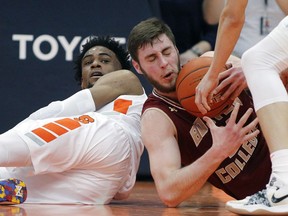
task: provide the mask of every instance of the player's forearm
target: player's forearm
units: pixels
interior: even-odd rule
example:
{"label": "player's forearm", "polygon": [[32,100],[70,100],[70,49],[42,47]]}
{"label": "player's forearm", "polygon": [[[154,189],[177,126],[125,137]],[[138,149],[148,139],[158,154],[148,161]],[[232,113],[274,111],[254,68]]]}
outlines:
{"label": "player's forearm", "polygon": [[135,74],[134,75],[131,71],[125,70],[120,70],[112,73],[107,74],[103,76],[97,81],[93,87],[89,89],[93,98],[94,103],[98,110],[107,104],[111,102],[121,95],[142,95],[144,92],[140,81]]}
{"label": "player's forearm", "polygon": [[185,167],[179,169],[172,172],[164,179],[163,178],[161,183],[155,181],[160,198],[164,204],[170,207],[175,207],[190,197],[195,194],[201,189],[213,172],[217,169],[220,164],[224,159],[224,157],[218,157],[216,152],[213,150],[208,150],[204,155],[197,160],[191,164]]}
{"label": "player's forearm", "polygon": [[286,0],[276,0],[276,1],[278,5],[285,14],[286,15],[288,15],[288,1]]}
{"label": "player's forearm", "polygon": [[240,13],[236,13],[232,10],[228,8],[225,8],[222,13],[220,20],[218,29],[216,42],[215,47],[214,58],[211,67],[211,71],[213,71],[215,77],[217,77],[223,67],[231,54],[238,39],[245,20],[245,8],[243,5],[242,12]]}
{"label": "player's forearm", "polygon": [[207,23],[211,25],[214,25],[218,23],[219,21],[220,16],[221,12],[223,9],[225,4],[225,0],[204,0],[202,5],[204,18]]}

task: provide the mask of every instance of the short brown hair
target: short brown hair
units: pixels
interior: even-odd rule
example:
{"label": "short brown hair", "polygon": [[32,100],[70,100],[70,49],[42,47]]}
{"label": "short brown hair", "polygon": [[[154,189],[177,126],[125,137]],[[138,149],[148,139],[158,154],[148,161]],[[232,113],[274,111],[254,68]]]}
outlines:
{"label": "short brown hair", "polygon": [[176,47],[176,45],[175,38],[173,33],[169,26],[159,19],[154,17],[146,20],[142,21],[134,27],[131,31],[129,35],[127,45],[128,43],[128,50],[130,54],[131,58],[138,62],[138,49],[148,44],[152,44],[155,39],[159,39],[159,36],[163,34],[167,35],[167,36],[172,42]]}

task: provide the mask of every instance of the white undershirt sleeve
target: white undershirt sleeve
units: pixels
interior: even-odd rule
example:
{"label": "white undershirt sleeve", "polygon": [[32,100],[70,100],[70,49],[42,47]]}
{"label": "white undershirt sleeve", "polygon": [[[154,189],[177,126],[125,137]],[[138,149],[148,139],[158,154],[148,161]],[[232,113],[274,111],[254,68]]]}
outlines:
{"label": "white undershirt sleeve", "polygon": [[55,101],[51,103],[47,106],[40,109],[31,114],[28,118],[29,119],[37,120],[42,119],[54,117],[60,117],[78,115],[84,114],[84,113],[96,111],[95,102],[94,104],[93,98],[89,89],[85,89],[78,92],[66,99],[62,101]]}

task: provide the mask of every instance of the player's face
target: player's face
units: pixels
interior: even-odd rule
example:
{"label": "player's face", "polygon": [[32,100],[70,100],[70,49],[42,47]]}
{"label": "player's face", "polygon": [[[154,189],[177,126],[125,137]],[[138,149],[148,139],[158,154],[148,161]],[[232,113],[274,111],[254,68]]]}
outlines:
{"label": "player's face", "polygon": [[155,88],[159,91],[163,93],[170,93],[175,91],[176,78],[177,78],[180,67],[179,54],[178,50],[171,41],[165,34],[159,35],[159,39],[155,39],[152,44],[148,44],[138,49],[138,55],[139,63],[133,61],[133,65],[137,71],[139,73],[143,74]]}
{"label": "player's face", "polygon": [[85,53],[83,58],[82,61],[82,81],[81,86],[83,89],[92,87],[99,78],[108,73],[118,70],[122,69],[121,64],[117,58],[116,54],[114,52],[107,48],[102,46],[95,46],[90,49]]}

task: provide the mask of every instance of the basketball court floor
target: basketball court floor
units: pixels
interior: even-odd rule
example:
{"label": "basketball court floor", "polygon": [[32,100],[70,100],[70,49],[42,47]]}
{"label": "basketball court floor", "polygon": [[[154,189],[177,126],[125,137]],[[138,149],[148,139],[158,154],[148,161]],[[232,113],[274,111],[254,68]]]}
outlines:
{"label": "basketball court floor", "polygon": [[233,216],[238,215],[225,210],[225,201],[233,199],[221,191],[207,184],[203,189],[176,208],[168,208],[163,205],[158,196],[153,181],[137,181],[133,192],[127,200],[115,201],[108,205],[56,205],[34,204],[28,204],[24,203],[19,205],[9,206],[0,206],[0,216],[55,216],[53,215],[62,216],[138,216],[189,216]]}

